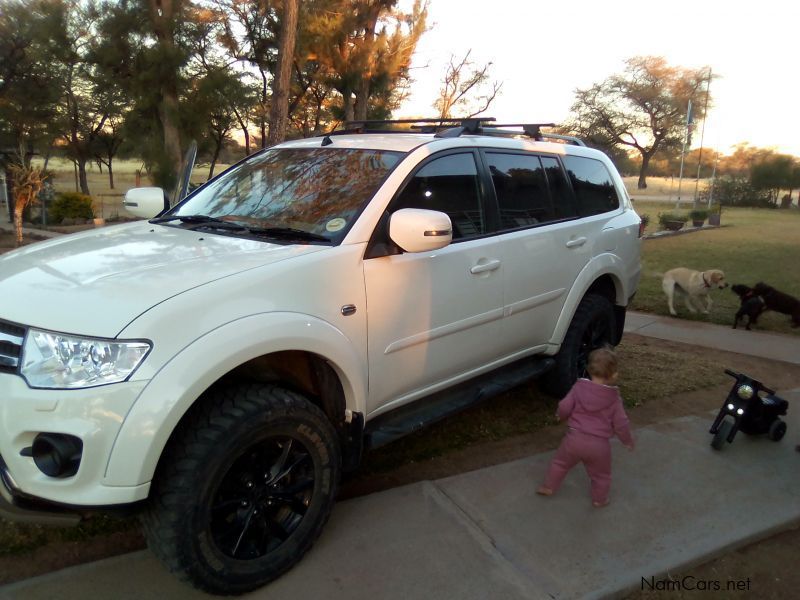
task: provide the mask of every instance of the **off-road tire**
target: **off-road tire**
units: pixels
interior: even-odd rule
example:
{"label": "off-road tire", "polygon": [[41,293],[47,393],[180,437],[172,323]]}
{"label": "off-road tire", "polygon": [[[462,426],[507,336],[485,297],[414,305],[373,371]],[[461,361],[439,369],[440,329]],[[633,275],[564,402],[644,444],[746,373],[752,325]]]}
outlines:
{"label": "off-road tire", "polygon": [[236,595],[258,588],[289,570],[311,547],[328,519],[335,500],[341,468],[341,456],[334,429],[322,411],[300,395],[276,386],[251,384],[216,390],[186,418],[167,449],[154,481],[149,504],[141,519],[149,547],[171,572],[196,587],[215,594]]}
{"label": "off-road tire", "polygon": [[711,447],[716,450],[721,450],[727,442],[727,439],[732,427],[731,423],[727,420],[720,421],[720,423],[716,433],[712,439],[711,443]]}
{"label": "off-road tire", "polygon": [[557,398],[563,398],[568,392],[579,377],[586,377],[586,360],[590,351],[603,346],[612,346],[616,329],[616,320],[612,304],[606,297],[595,294],[587,294],[581,301],[570,324],[560,349],[555,358],[555,366],[540,379],[540,386],[546,393]]}

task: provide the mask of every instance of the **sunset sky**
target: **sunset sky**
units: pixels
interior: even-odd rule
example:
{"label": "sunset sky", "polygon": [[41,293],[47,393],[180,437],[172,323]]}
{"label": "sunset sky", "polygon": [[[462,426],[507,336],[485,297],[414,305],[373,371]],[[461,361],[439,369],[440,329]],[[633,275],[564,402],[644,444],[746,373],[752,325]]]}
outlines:
{"label": "sunset sky", "polygon": [[[800,55],[800,3],[781,0],[753,2],[706,0],[659,2],[644,2],[640,0],[570,1],[502,0],[479,2],[468,0],[430,0],[429,21],[433,28],[420,39],[412,69],[412,96],[394,116],[436,115],[432,107],[451,53],[461,57],[470,47],[475,63],[492,62],[491,77],[504,83],[501,94],[486,114],[504,121],[559,122],[567,116],[576,88],[584,88],[624,69],[623,59],[638,55],[664,56],[670,64],[694,68],[710,66],[716,78],[710,86],[714,104],[707,118],[704,145],[729,154],[732,145],[743,142],[800,156],[800,79],[797,62]],[[700,122],[692,146],[700,147]],[[401,0],[401,6],[409,6],[412,0]]]}

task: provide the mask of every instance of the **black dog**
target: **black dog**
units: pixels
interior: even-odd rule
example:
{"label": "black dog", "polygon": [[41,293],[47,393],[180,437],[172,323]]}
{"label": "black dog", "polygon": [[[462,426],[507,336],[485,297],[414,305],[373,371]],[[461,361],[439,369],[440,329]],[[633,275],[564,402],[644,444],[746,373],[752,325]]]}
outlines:
{"label": "black dog", "polygon": [[763,298],[755,293],[755,289],[741,284],[736,284],[731,287],[732,291],[740,297],[741,303],[740,307],[735,316],[733,327],[735,330],[742,319],[743,321],[744,316],[748,316],[748,321],[745,327],[749,331],[751,325],[755,324],[758,318],[766,309],[766,304]]}
{"label": "black dog", "polygon": [[762,282],[758,282],[753,288],[753,292],[764,300],[767,310],[771,310],[789,315],[791,318],[793,328],[800,326],[800,300],[786,293],[780,291]]}

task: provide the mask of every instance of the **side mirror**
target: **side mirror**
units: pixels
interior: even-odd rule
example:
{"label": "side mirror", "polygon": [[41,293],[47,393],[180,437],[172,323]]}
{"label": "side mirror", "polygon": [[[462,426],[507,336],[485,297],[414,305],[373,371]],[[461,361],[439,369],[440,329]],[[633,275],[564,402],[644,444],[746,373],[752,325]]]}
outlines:
{"label": "side mirror", "polygon": [[452,225],[448,215],[441,212],[422,209],[402,209],[392,214],[389,225],[389,235],[392,241],[406,252],[423,252],[435,250],[445,247],[452,242]]}
{"label": "side mirror", "polygon": [[148,219],[152,218],[163,212],[166,209],[164,192],[161,188],[155,187],[141,187],[128,190],[124,198],[123,207],[136,216],[141,218]]}

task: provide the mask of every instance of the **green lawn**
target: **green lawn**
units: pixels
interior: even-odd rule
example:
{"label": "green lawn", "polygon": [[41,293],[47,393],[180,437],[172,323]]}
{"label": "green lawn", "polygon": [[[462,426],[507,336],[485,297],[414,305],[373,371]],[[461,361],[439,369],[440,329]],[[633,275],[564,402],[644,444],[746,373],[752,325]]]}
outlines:
{"label": "green lawn", "polygon": [[[669,269],[680,266],[701,270],[717,268],[723,270],[729,283],[741,283],[751,286],[760,280],[784,292],[800,297],[800,211],[795,209],[785,210],[727,208],[723,209],[721,228],[643,241],[642,278],[633,305],[633,309],[660,314],[668,315],[666,298],[661,288],[661,275]],[[714,304],[711,315],[693,315],[687,311],[682,300],[674,303],[679,317],[731,325],[739,305],[739,297],[728,289],[713,291],[711,295]],[[759,320],[758,329],[800,334],[800,328],[792,328],[788,316],[768,311]],[[673,208],[672,204],[649,202],[635,202],[638,214],[650,214],[649,232],[658,229],[658,212],[668,212]]]}

